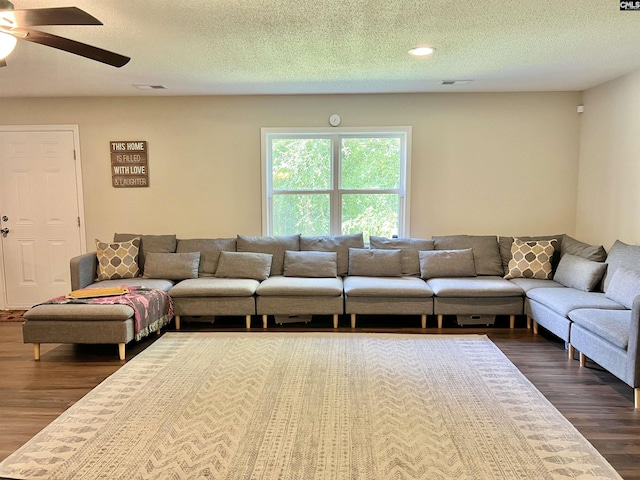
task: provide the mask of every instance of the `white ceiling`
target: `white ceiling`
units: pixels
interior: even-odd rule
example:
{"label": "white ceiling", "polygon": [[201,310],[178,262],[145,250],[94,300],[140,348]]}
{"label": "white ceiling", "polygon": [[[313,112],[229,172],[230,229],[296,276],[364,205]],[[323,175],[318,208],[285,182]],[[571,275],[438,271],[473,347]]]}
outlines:
{"label": "white ceiling", "polygon": [[[619,0],[169,0],[13,0],[16,9],[76,5],[101,20],[105,26],[72,26],[42,27],[45,31],[77,40],[132,57],[131,62],[120,69],[21,40],[7,60],[8,66],[0,69],[0,97],[64,96],[128,96],[423,92],[579,91],[640,69],[640,12],[619,11]],[[417,44],[436,47],[435,55],[422,59],[412,57],[406,52]],[[146,91],[133,88],[133,84],[164,85],[168,89]],[[442,86],[441,80],[474,80],[465,86]]]}

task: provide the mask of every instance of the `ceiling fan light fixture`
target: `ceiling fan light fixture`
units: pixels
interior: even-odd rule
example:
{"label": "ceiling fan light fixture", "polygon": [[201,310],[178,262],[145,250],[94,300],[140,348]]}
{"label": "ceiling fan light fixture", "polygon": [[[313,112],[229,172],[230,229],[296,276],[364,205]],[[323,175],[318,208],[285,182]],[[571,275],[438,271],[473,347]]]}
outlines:
{"label": "ceiling fan light fixture", "polygon": [[418,46],[409,50],[409,53],[414,56],[419,57],[423,57],[428,56],[434,53],[435,49],[436,48],[425,46]]}
{"label": "ceiling fan light fixture", "polygon": [[15,47],[18,40],[13,36],[6,33],[0,32],[0,60],[4,59],[10,54],[11,54]]}

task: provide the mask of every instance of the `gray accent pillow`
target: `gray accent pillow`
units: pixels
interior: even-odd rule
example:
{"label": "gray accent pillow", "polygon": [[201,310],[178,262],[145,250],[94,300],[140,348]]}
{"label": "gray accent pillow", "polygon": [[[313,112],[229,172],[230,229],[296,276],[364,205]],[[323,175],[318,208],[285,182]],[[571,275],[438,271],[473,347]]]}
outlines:
{"label": "gray accent pillow", "polygon": [[284,256],[286,250],[300,250],[300,235],[282,236],[257,236],[237,235],[237,252],[251,252],[271,254],[273,258],[270,275],[282,275],[284,266]]}
{"label": "gray accent pillow", "polygon": [[472,249],[474,258],[476,274],[481,275],[503,276],[504,272],[497,236],[452,235],[448,236],[433,236],[435,250],[455,250]]}
{"label": "gray accent pillow", "polygon": [[593,261],[568,253],[562,256],[555,273],[553,280],[565,286],[589,292],[596,290],[599,285],[606,270],[607,264]]}
{"label": "gray accent pillow", "polygon": [[603,286],[604,291],[607,292],[609,284],[616,271],[620,266],[624,266],[633,270],[640,271],[640,246],[634,245],[629,245],[623,242],[616,240],[609,252],[606,262],[608,267],[604,277]]}
{"label": "gray accent pillow", "polygon": [[634,300],[640,293],[640,271],[630,269],[621,265],[616,270],[612,277],[605,294],[606,297],[625,306],[627,309],[632,309]]}
{"label": "gray accent pillow", "polygon": [[[565,234],[558,234],[560,235],[542,236],[518,236],[519,239],[526,242],[533,241],[546,241],[553,240],[552,244],[554,247],[554,253],[551,260],[552,270],[555,270],[560,260],[561,252],[562,240]],[[509,274],[509,263],[512,257],[511,249],[515,237],[499,237],[499,247],[501,259],[505,275]]]}
{"label": "gray accent pillow", "polygon": [[144,267],[146,255],[148,253],[172,253],[176,252],[177,242],[176,235],[154,235],[122,234],[116,233],[114,236],[114,241],[118,242],[131,240],[136,237],[140,238],[140,250],[138,262],[142,274],[144,272]]}
{"label": "gray accent pillow", "polygon": [[198,278],[198,271],[200,260],[200,252],[184,253],[156,253],[152,252],[147,254],[143,277],[146,278],[176,280],[180,280]]}
{"label": "gray accent pillow", "polygon": [[447,250],[419,251],[421,274],[421,278],[425,279],[441,277],[475,277],[476,275],[474,256],[472,249],[465,249],[461,250]]}
{"label": "gray accent pillow", "polygon": [[561,246],[561,256],[568,254],[573,255],[597,262],[605,262],[607,255],[606,251],[602,245],[598,246],[585,243],[575,239],[567,235],[564,235]]}
{"label": "gray accent pillow", "polygon": [[390,239],[385,237],[370,236],[370,247],[373,249],[380,249],[401,250],[401,258],[402,274],[406,276],[420,276],[420,265],[418,251],[434,250],[434,244],[433,240],[417,238],[394,238]]}
{"label": "gray accent pillow", "polygon": [[348,273],[349,257],[349,248],[364,248],[364,241],[362,232],[357,234],[326,236],[300,237],[300,250],[305,251],[330,251],[337,252],[338,261],[338,275],[343,276]]}
{"label": "gray accent pillow", "polygon": [[236,238],[218,238],[214,239],[178,239],[176,253],[200,252],[199,277],[210,277],[214,276],[217,268],[219,257],[221,251],[236,251]]}
{"label": "gray accent pillow", "polygon": [[388,277],[398,277],[402,276],[401,260],[401,250],[370,249],[362,248],[349,248],[349,260],[348,275],[353,276]]}
{"label": "gray accent pillow", "polygon": [[221,251],[215,277],[228,278],[254,279],[260,281],[265,280],[270,276],[273,254],[246,252],[231,252]]}
{"label": "gray accent pillow", "polygon": [[337,277],[337,252],[305,251],[285,251],[284,262],[284,276],[291,277],[303,277],[326,278]]}

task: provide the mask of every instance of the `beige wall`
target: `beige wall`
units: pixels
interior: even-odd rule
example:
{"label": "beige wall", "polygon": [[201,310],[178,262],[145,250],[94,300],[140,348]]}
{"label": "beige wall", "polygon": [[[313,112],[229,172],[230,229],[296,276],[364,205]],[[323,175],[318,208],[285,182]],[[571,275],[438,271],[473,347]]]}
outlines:
{"label": "beige wall", "polygon": [[579,185],[577,219],[577,237],[593,243],[602,244],[608,249],[616,239],[633,244],[640,244],[640,119],[640,71],[585,91],[583,95],[585,109],[581,122]]}
{"label": "beige wall", "polygon": [[[3,125],[46,124],[79,124],[82,162],[87,241],[90,249],[95,238],[109,239],[114,232],[175,233],[182,238],[261,234],[260,127],[324,127],[331,112],[341,114],[344,126],[413,126],[411,236],[463,233],[512,235],[570,233],[575,232],[580,118],[575,111],[581,97],[577,92],[559,93],[423,94],[308,96],[166,97],[35,99],[0,99]],[[111,140],[147,140],[149,147],[150,188],[130,189],[111,188],[109,146]]]}

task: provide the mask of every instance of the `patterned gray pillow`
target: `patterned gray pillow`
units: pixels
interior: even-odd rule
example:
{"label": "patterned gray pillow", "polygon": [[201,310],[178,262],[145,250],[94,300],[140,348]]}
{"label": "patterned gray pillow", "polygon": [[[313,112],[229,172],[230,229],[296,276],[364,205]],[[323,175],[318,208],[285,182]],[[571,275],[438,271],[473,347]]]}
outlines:
{"label": "patterned gray pillow", "polygon": [[134,278],[138,276],[140,271],[138,264],[138,259],[140,243],[140,238],[135,237],[129,241],[121,242],[102,242],[96,239],[97,259],[98,263],[97,272],[98,281],[107,280]]}

